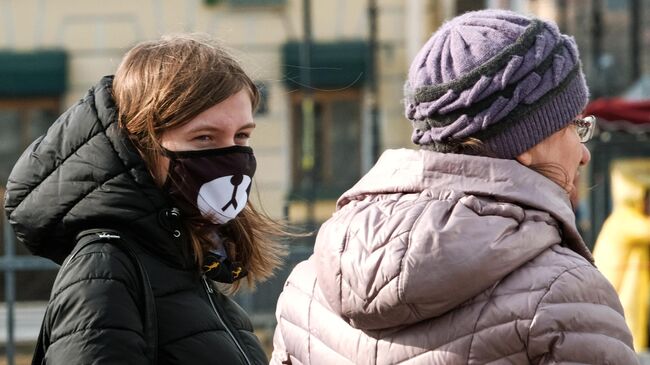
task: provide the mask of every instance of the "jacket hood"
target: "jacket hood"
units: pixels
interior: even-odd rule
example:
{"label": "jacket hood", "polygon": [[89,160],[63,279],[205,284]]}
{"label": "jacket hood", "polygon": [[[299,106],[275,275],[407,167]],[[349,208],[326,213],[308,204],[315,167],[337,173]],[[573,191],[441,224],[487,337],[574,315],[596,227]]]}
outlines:
{"label": "jacket hood", "polygon": [[568,246],[593,264],[593,259],[577,230],[568,194],[557,184],[513,160],[402,149],[386,151],[369,173],[339,199],[336,213],[322,227],[317,238],[313,260],[316,264],[319,287],[332,309],[357,328],[373,330],[402,326],[439,316],[470,300],[496,284],[507,275],[555,244]]}
{"label": "jacket hood", "polygon": [[48,258],[60,264],[71,251],[75,243],[75,236],[84,229],[97,228],[110,228],[127,233],[166,262],[177,267],[187,267],[191,265],[185,235],[175,238],[172,232],[180,227],[179,222],[170,214],[171,206],[165,194],[156,186],[141,157],[123,130],[118,127],[116,106],[112,98],[112,76],[106,76],[81,99],[55,121],[45,134],[32,143],[18,160],[8,179],[4,209],[19,241],[26,245],[33,254]]}

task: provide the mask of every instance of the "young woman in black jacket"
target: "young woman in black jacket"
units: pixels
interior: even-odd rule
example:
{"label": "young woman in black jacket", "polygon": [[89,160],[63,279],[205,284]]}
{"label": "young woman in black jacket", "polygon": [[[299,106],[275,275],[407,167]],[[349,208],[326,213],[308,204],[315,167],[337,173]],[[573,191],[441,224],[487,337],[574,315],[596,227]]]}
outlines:
{"label": "young woman in black jacket", "polygon": [[[62,264],[46,312],[38,354],[46,364],[218,364],[267,364],[267,358],[245,312],[213,285],[213,280],[239,288],[242,279],[251,284],[269,277],[284,253],[277,240],[283,229],[247,204],[256,163],[248,142],[255,128],[252,114],[259,100],[258,89],[234,59],[209,39],[196,36],[182,35],[139,44],[126,54],[114,77],[105,77],[51,126],[45,135],[34,141],[17,162],[9,178],[5,202],[6,213],[18,239],[34,253]],[[148,303],[146,293],[154,294]]]}

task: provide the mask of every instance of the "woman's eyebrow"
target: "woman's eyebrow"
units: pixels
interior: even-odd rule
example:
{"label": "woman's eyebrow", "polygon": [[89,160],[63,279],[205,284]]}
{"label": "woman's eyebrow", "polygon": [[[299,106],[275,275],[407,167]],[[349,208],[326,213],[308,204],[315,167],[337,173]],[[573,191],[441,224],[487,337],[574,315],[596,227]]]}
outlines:
{"label": "woman's eyebrow", "polygon": [[251,128],[255,128],[256,127],[256,123],[247,123],[247,124],[239,128],[239,130],[247,129]]}
{"label": "woman's eyebrow", "polygon": [[[213,131],[220,132],[224,129],[211,123],[202,123],[198,124],[198,123],[193,126],[189,128],[188,128],[187,132],[192,133],[203,131]],[[248,123],[238,128],[238,132],[239,131],[246,129],[254,128],[256,127],[256,123],[252,122],[253,123]]]}
{"label": "woman's eyebrow", "polygon": [[197,124],[187,129],[187,132],[194,133],[192,132],[207,131],[221,131],[222,129],[212,124],[206,123],[204,124]]}

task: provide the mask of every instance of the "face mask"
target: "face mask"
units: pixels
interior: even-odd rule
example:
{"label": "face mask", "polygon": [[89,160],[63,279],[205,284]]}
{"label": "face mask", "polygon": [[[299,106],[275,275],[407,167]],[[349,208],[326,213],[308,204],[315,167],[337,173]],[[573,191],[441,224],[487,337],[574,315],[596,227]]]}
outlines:
{"label": "face mask", "polygon": [[237,146],[216,149],[192,151],[174,151],[164,150],[165,155],[171,159],[167,180],[164,184],[164,188],[180,207],[184,211],[193,214],[200,214],[214,222],[220,224],[226,223],[236,217],[244,208],[247,203],[251,187],[252,178],[256,168],[256,161],[251,147]]}

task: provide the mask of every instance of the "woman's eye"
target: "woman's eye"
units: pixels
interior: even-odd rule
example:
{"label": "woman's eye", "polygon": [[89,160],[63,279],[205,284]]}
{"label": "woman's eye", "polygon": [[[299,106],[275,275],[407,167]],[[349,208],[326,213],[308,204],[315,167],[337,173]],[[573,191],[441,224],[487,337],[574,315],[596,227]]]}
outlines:
{"label": "woman's eye", "polygon": [[213,139],[210,136],[206,135],[202,135],[194,138],[194,140],[198,141],[203,142],[211,141]]}
{"label": "woman's eye", "polygon": [[244,132],[240,133],[237,133],[236,136],[237,139],[246,139],[250,138],[250,134],[246,133],[242,133]]}

